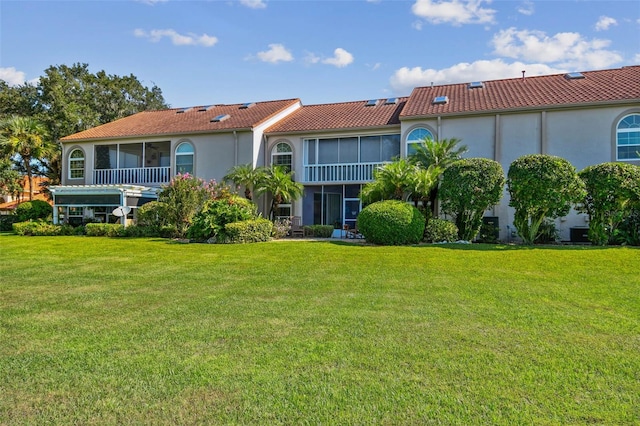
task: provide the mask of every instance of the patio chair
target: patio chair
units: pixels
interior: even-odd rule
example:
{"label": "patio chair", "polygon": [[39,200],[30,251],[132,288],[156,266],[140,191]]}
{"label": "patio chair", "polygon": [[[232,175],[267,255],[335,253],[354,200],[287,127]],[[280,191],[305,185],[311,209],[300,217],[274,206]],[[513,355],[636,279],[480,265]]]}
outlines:
{"label": "patio chair", "polygon": [[294,237],[298,236],[299,237],[304,237],[304,229],[301,222],[301,217],[299,216],[293,216],[291,219],[291,236]]}

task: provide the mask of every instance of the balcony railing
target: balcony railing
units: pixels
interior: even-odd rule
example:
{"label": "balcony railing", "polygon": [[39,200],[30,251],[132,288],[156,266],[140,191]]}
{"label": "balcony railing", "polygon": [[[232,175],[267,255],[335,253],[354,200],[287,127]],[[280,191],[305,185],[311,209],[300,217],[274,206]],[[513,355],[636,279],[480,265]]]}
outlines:
{"label": "balcony railing", "polygon": [[93,176],[94,178],[94,184],[129,184],[152,185],[157,185],[169,183],[170,179],[170,167],[150,167],[146,168],[109,169],[94,170]]}
{"label": "balcony railing", "polygon": [[335,182],[370,182],[373,178],[373,171],[379,166],[386,164],[385,162],[377,162],[373,163],[355,163],[333,164],[304,165],[304,183]]}

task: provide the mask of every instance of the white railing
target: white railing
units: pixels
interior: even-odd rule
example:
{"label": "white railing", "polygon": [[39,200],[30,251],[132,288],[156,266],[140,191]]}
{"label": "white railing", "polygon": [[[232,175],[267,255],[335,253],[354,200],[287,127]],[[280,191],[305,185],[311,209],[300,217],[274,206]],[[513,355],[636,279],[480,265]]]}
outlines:
{"label": "white railing", "polygon": [[373,170],[379,166],[387,163],[384,162],[377,162],[373,163],[355,163],[306,165],[304,167],[304,183],[330,182],[367,182],[373,180]]}
{"label": "white railing", "polygon": [[170,180],[170,167],[150,167],[146,168],[109,169],[94,170],[93,177],[94,177],[93,184],[139,184],[156,185],[168,183]]}

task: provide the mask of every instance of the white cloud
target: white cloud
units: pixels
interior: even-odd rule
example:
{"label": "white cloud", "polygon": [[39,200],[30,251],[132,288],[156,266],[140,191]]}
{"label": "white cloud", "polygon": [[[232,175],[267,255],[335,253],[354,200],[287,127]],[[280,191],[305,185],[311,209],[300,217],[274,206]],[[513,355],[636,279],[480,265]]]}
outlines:
{"label": "white cloud", "polygon": [[307,64],[315,64],[319,62],[320,62],[321,58],[311,52],[308,52],[305,57],[303,61]]}
{"label": "white cloud", "polygon": [[526,70],[526,76],[546,75],[565,72],[566,70],[554,68],[544,64],[534,63],[527,64],[520,62],[507,63],[500,59],[482,60],[471,63],[460,63],[445,69],[423,69],[419,67],[410,68],[406,67],[398,69],[390,79],[390,84],[394,92],[400,94],[408,94],[414,87],[421,86],[449,84],[477,81],[484,81],[507,78],[517,78],[522,76],[522,71]]}
{"label": "white cloud", "polygon": [[187,35],[177,33],[174,29],[167,29],[159,30],[155,29],[148,32],[141,29],[134,30],[134,36],[142,38],[147,38],[152,42],[157,42],[166,37],[170,39],[173,44],[178,46],[189,45],[197,45],[207,47],[213,47],[218,41],[217,37],[206,35],[208,34],[197,35],[189,32]]}
{"label": "white cloud", "polygon": [[598,21],[595,25],[595,30],[600,31],[608,30],[610,26],[615,25],[617,25],[617,20],[611,17],[605,16],[600,16]]}
{"label": "white cloud", "polygon": [[17,70],[13,67],[3,68],[0,67],[0,80],[4,80],[9,86],[16,86],[21,85],[25,83],[25,73]]}
{"label": "white cloud", "polygon": [[333,57],[322,60],[322,63],[331,65],[335,66],[339,68],[345,67],[350,64],[354,61],[353,55],[344,49],[340,48],[336,48],[334,51],[334,55]]}
{"label": "white cloud", "polygon": [[636,64],[640,64],[640,53],[639,53],[635,54],[635,55],[633,59],[633,63]]}
{"label": "white cloud", "polygon": [[263,9],[267,7],[266,3],[262,0],[240,0],[240,3],[245,6],[254,9]]}
{"label": "white cloud", "polygon": [[524,15],[528,16],[533,15],[534,11],[534,4],[529,0],[525,0],[518,8],[518,12]]}
{"label": "white cloud", "polygon": [[578,33],[558,33],[550,37],[543,32],[524,30],[519,31],[513,28],[501,31],[494,35],[492,42],[494,49],[493,53],[499,56],[522,60],[528,62],[552,63],[562,68],[574,69],[594,69],[605,68],[622,61],[622,56],[615,51],[605,50],[610,44],[609,40],[599,39],[587,40]]}
{"label": "white cloud", "polygon": [[469,24],[481,24],[494,23],[495,10],[481,7],[482,3],[488,3],[491,1],[483,0],[417,0],[412,7],[412,11],[415,15],[435,24],[446,23],[450,23],[454,25]]}
{"label": "white cloud", "polygon": [[260,52],[259,51],[257,55],[260,60],[264,62],[276,63],[281,62],[288,62],[294,60],[293,56],[290,51],[285,48],[282,44],[269,44],[269,50]]}

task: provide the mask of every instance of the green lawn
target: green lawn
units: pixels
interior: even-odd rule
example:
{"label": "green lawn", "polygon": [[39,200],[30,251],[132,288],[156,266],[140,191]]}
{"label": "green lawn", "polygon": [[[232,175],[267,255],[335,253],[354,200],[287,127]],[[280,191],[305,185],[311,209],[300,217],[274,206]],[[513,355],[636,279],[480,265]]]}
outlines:
{"label": "green lawn", "polygon": [[165,240],[74,237],[20,237],[0,235],[0,424],[463,424],[640,424],[640,251],[636,248],[465,246],[375,247],[327,242],[276,242],[246,245],[175,244]]}

